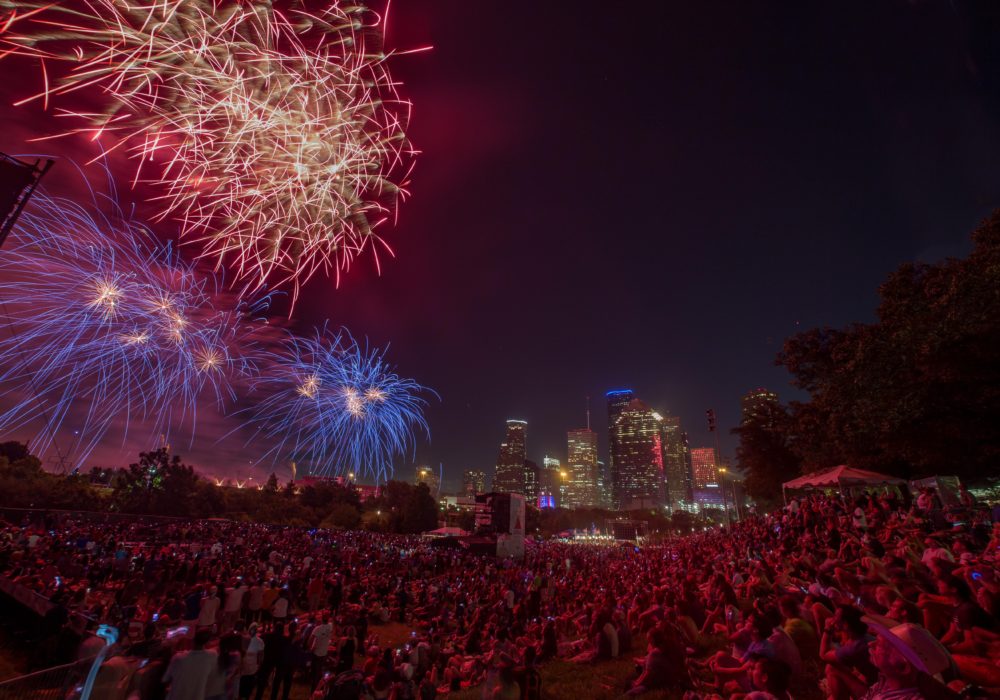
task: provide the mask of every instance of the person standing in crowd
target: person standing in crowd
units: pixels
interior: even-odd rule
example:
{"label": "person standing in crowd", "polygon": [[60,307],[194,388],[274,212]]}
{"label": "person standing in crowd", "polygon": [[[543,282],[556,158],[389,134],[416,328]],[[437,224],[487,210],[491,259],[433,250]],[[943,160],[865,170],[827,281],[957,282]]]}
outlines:
{"label": "person standing in crowd", "polygon": [[251,623],[246,634],[242,640],[243,655],[241,665],[239,691],[238,695],[241,700],[249,700],[253,692],[258,674],[261,668],[260,662],[264,648],[264,643],[258,633],[259,629],[257,623]]}
{"label": "person standing in crowd", "polygon": [[236,696],[239,684],[241,659],[240,648],[240,637],[236,635],[227,635],[221,638],[217,655],[217,662],[210,672],[206,683],[205,700],[230,700]]}
{"label": "person standing in crowd", "polygon": [[271,616],[274,621],[279,624],[284,622],[288,616],[290,607],[290,602],[287,588],[282,588],[278,593],[277,597],[273,603],[270,609]]}
{"label": "person standing in crowd", "polygon": [[318,684],[326,665],[327,658],[333,633],[333,627],[328,613],[324,613],[321,617],[321,622],[312,629],[308,643],[311,656],[310,669],[311,686],[314,690]]}
{"label": "person standing in crowd", "polygon": [[194,637],[192,651],[181,652],[173,657],[163,677],[163,682],[168,685],[166,700],[205,700],[208,678],[218,663],[218,654],[205,648],[212,636],[208,630],[199,630]]}
{"label": "person standing in crowd", "polygon": [[261,612],[263,607],[264,595],[264,588],[260,580],[255,580],[253,584],[249,589],[247,595],[247,612],[249,621],[261,622]]}

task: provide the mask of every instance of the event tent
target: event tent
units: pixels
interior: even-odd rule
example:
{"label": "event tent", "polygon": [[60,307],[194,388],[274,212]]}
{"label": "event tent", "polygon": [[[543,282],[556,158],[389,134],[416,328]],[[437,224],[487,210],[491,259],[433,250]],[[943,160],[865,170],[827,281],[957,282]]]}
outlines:
{"label": "event tent", "polygon": [[442,537],[460,537],[469,535],[469,532],[457,527],[441,527],[441,528],[423,533],[425,536]]}
{"label": "event tent", "polygon": [[850,467],[846,465],[842,465],[808,474],[782,484],[783,492],[789,489],[793,490],[823,488],[840,488],[858,486],[905,485],[905,480],[874,472]]}

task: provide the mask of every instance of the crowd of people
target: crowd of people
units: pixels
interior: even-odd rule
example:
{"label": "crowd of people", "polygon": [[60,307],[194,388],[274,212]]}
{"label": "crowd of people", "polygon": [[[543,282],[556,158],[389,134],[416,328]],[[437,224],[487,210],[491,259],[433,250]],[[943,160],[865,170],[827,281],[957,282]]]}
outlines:
{"label": "crowd of people", "polygon": [[[181,700],[287,699],[295,683],[321,698],[435,698],[474,686],[483,698],[540,698],[541,666],[555,658],[587,666],[634,658],[636,672],[619,690],[632,696],[667,688],[697,698],[719,697],[770,700],[824,696],[834,700],[912,700],[1000,693],[1000,581],[996,558],[1000,535],[988,512],[971,505],[946,511],[929,491],[912,500],[908,494],[808,495],[775,512],[649,546],[603,546],[557,541],[531,543],[522,561],[484,557],[414,537],[268,526],[219,521],[109,523],[69,517],[4,523],[0,529],[0,573],[13,584],[35,591],[52,602],[34,641],[37,657],[49,664],[92,655],[105,643],[88,634],[99,623],[117,626],[120,638],[98,677],[105,697]],[[406,638],[388,639],[389,628]]]}

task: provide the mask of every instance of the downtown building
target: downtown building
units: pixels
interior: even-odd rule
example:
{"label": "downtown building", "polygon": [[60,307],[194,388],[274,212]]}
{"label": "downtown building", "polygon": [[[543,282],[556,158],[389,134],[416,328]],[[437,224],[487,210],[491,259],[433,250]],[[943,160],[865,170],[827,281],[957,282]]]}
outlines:
{"label": "downtown building", "polygon": [[663,453],[666,504],[673,508],[678,508],[681,502],[692,502],[692,478],[690,456],[687,434],[682,431],[679,417],[664,415],[661,424],[661,438]]}
{"label": "downtown building", "polygon": [[[609,439],[613,498],[616,507],[626,510],[659,506],[664,503],[664,469],[661,427],[662,417],[637,398],[630,392],[617,391],[608,393]],[[625,397],[631,397],[628,402],[624,404]]]}
{"label": "downtown building", "polygon": [[608,442],[609,460],[606,465],[602,465],[601,476],[601,496],[606,506],[615,509],[620,507],[617,497],[617,488],[615,482],[615,453],[616,449],[615,432],[615,426],[617,419],[621,413],[636,396],[631,389],[616,389],[606,393],[608,424]]}
{"label": "downtown building", "polygon": [[562,507],[573,508],[588,508],[602,506],[599,488],[603,480],[599,470],[597,435],[590,427],[567,431],[567,456],[566,475]]}
{"label": "downtown building", "polygon": [[525,460],[523,465],[524,483],[523,493],[525,497],[526,503],[534,505],[537,504],[541,471],[536,462],[529,460]]}
{"label": "downtown building", "polygon": [[741,400],[741,424],[753,424],[768,429],[774,429],[774,414],[779,405],[779,398],[777,393],[770,391],[765,388],[759,388],[749,391]]}
{"label": "downtown building", "polygon": [[437,497],[440,490],[440,475],[438,471],[427,465],[416,465],[414,475],[414,485],[424,484],[429,488],[431,495]]}
{"label": "downtown building", "polygon": [[538,481],[537,496],[535,504],[539,508],[565,507],[564,478],[566,473],[563,469],[560,460],[546,455],[543,459],[543,465],[538,474]]}
{"label": "downtown building", "polygon": [[482,470],[472,470],[471,469],[463,471],[462,488],[462,494],[469,496],[486,492],[486,473]]}
{"label": "downtown building", "polygon": [[718,462],[715,447],[698,447],[691,449],[692,479],[694,488],[699,489],[708,486],[717,486],[719,482],[718,475]]}
{"label": "downtown building", "polygon": [[493,490],[497,492],[525,494],[526,484],[525,472],[526,454],[526,421],[511,419],[506,422],[505,440],[501,443],[497,461],[493,483]]}
{"label": "downtown building", "polygon": [[719,461],[715,448],[711,447],[691,448],[691,455],[693,490],[693,500],[702,507],[711,506],[719,507],[725,505],[725,498],[719,476]]}

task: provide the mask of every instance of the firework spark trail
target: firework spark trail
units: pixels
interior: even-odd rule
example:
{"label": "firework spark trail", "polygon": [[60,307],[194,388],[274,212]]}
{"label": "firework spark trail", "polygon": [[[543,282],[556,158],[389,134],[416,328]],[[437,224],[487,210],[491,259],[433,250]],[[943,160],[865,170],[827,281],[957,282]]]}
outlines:
{"label": "firework spark trail", "polygon": [[204,256],[234,268],[237,280],[251,290],[264,284],[293,286],[293,302],[300,285],[320,271],[340,277],[360,254],[369,249],[378,267],[380,253],[393,253],[374,229],[396,215],[416,154],[405,135],[411,105],[400,98],[379,44],[380,18],[362,7],[333,2],[316,14],[293,8],[284,13],[267,2],[250,3],[173,0],[134,3],[123,0],[86,0],[75,6],[0,0],[8,15],[0,18],[0,50],[68,65],[70,70],[32,99],[48,99],[88,90],[101,91],[107,103],[103,113],[60,110],[82,122],[70,132],[114,139],[107,150],[124,147],[136,160],[135,178],[153,182],[164,191],[158,199],[163,217],[177,218],[184,235],[201,242]]}
{"label": "firework spark trail", "polygon": [[39,454],[46,452],[60,433],[74,427],[73,461],[80,465],[114,425],[121,424],[123,442],[135,420],[148,427],[150,440],[184,426],[194,436],[198,401],[207,397],[221,406],[235,399],[233,383],[254,372],[253,355],[245,350],[252,343],[254,328],[247,315],[260,312],[268,299],[235,307],[220,302],[214,279],[183,263],[169,246],[158,244],[144,227],[117,211],[107,218],[67,201],[37,195],[10,236],[0,259],[0,299],[9,334],[0,340],[0,397],[16,402],[0,415],[0,434],[24,429],[37,421],[42,425],[32,444]]}
{"label": "firework spark trail", "polygon": [[429,435],[423,412],[428,402],[420,395],[428,390],[412,380],[400,378],[386,362],[384,350],[364,347],[345,330],[335,334],[325,328],[317,331],[312,338],[288,337],[280,350],[271,354],[255,388],[264,398],[250,411],[246,425],[254,429],[254,437],[264,439],[273,445],[266,456],[294,461],[308,466],[312,474],[324,476],[353,474],[369,476],[381,484],[391,476],[393,457],[412,454],[417,433]]}

